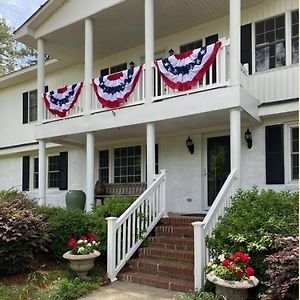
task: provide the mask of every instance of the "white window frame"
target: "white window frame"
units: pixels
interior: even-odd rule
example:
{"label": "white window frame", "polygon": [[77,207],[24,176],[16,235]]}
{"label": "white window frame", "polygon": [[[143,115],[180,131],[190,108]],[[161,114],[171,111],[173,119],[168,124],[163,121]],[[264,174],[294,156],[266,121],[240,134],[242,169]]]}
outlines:
{"label": "white window frame", "polygon": [[33,156],[32,159],[32,189],[34,190],[38,190],[39,187],[35,187],[34,184],[34,175],[37,174],[38,176],[39,172],[38,171],[36,172],[35,173],[34,166],[35,159],[39,159],[39,157],[37,156]]}
{"label": "white window frame", "polygon": [[59,157],[60,156],[58,152],[57,154],[52,154],[48,156],[47,157],[47,166],[46,170],[47,168],[46,183],[47,189],[55,189],[55,190],[59,189],[59,186],[55,187],[49,187],[49,172],[55,173],[54,172],[59,174],[59,171],[49,171],[49,158],[51,157],[55,157],[55,156]]}

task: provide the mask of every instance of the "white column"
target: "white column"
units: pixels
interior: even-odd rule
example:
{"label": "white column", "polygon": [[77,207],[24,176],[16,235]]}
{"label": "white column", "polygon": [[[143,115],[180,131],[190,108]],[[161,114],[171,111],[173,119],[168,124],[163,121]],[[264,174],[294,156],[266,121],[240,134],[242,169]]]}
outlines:
{"label": "white column", "polygon": [[37,64],[37,95],[38,115],[38,121],[39,125],[43,121],[44,117],[44,102],[42,99],[42,94],[44,93],[45,87],[45,63],[44,56],[45,58],[44,40],[40,38],[37,41],[38,59]]}
{"label": "white column", "polygon": [[240,175],[241,155],[241,113],[239,109],[232,109],[230,112],[230,152],[231,166],[231,170],[236,168],[237,172],[237,176],[238,180],[240,179]]}
{"label": "white column", "polygon": [[95,186],[94,177],[94,134],[90,132],[86,134],[86,211],[90,211],[94,202],[94,184]]}
{"label": "white column", "polygon": [[44,140],[40,140],[39,143],[39,163],[38,167],[39,189],[39,204],[41,205],[45,205],[46,203],[46,144]]}
{"label": "white column", "polygon": [[239,85],[240,83],[240,56],[241,58],[240,49],[240,42],[241,36],[240,38],[241,16],[241,1],[239,0],[230,0],[230,77],[231,85]]}
{"label": "white column", "polygon": [[153,88],[153,78],[152,63],[154,59],[154,7],[153,0],[145,0],[145,76],[146,80],[145,85],[145,102],[149,104],[152,100]]}
{"label": "white column", "polygon": [[153,181],[153,179],[155,172],[155,127],[154,123],[148,123],[147,126],[147,187],[149,187]]}
{"label": "white column", "polygon": [[91,19],[87,18],[86,20],[85,18],[85,74],[84,78],[85,82],[84,92],[84,112],[85,114],[89,114],[91,110],[91,97],[92,93],[91,86],[91,80],[93,76],[93,24]]}

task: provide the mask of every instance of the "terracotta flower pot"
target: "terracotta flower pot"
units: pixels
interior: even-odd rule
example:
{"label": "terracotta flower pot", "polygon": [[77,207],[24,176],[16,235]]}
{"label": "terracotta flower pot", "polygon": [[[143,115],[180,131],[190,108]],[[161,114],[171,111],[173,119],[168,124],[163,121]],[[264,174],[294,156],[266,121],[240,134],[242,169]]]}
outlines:
{"label": "terracotta flower pot", "polygon": [[254,287],[259,283],[258,279],[254,276],[251,276],[248,280],[240,281],[234,281],[224,280],[218,277],[213,273],[209,273],[208,275],[207,273],[207,280],[208,280],[216,285],[216,294],[224,296],[227,300],[246,300],[248,297],[248,291],[249,289]]}
{"label": "terracotta flower pot", "polygon": [[76,255],[69,253],[72,251],[69,251],[63,254],[63,258],[69,260],[70,264],[70,268],[77,273],[78,277],[82,278],[83,279],[88,279],[87,274],[94,266],[94,262],[95,258],[99,256],[101,252],[94,250],[94,252],[90,254],[82,255]]}

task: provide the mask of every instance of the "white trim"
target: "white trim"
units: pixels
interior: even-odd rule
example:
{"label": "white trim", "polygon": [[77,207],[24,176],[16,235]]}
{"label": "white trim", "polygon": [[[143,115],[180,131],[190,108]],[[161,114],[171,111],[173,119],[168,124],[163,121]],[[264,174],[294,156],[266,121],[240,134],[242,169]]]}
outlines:
{"label": "white trim", "polygon": [[285,40],[286,58],[286,66],[288,66],[292,64],[292,50],[291,31],[291,10],[285,12]]}

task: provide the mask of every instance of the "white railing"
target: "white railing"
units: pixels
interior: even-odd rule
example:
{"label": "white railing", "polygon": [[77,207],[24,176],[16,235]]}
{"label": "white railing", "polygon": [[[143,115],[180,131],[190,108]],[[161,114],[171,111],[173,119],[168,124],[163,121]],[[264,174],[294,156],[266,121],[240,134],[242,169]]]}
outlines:
{"label": "white railing", "polygon": [[240,65],[241,73],[241,86],[245,88],[246,89],[248,89],[248,85],[249,69],[249,65],[247,64],[243,64],[245,65]]}
{"label": "white railing", "polygon": [[[84,111],[84,86],[76,102],[72,108],[67,112],[65,118],[78,116],[83,115]],[[43,122],[53,121],[57,120],[61,120],[64,119],[60,117],[51,113],[44,104],[43,106],[44,111],[43,113],[44,119],[43,117]]]}
{"label": "white railing", "polygon": [[[144,65],[138,82],[133,92],[132,93],[127,99],[124,104],[121,105],[121,108],[144,103],[145,95],[145,70]],[[92,91],[92,112],[106,111],[111,109],[112,108],[103,107],[102,105],[97,98],[97,97],[94,91]]]}
{"label": "white railing", "polygon": [[108,222],[107,251],[107,274],[111,281],[117,280],[116,276],[122,268],[142,243],[144,239],[151,231],[162,217],[166,214],[166,171],[161,169],[161,173],[150,186],[118,219],[114,217],[105,218]]}
{"label": "white railing", "polygon": [[160,76],[157,69],[153,64],[154,80],[154,88],[153,101],[161,100],[166,98],[173,97],[179,95],[189,94],[195,92],[207,90],[224,86],[229,85],[229,44],[230,46],[229,39],[221,39],[222,44],[216,56],[215,63],[211,65],[209,69],[204,76],[202,80],[195,85],[190,90],[182,92],[177,91],[170,88],[166,85]]}
{"label": "white railing", "polygon": [[206,246],[205,241],[206,236],[211,237],[214,229],[218,221],[219,217],[224,217],[225,209],[231,206],[231,198],[237,190],[237,175],[236,177],[237,170],[235,169],[230,173],[218,194],[211,207],[208,213],[202,222],[195,222],[191,224],[194,226],[194,286],[195,290],[202,290],[204,286],[205,280],[205,273],[204,268],[209,260],[209,255],[208,250]]}

